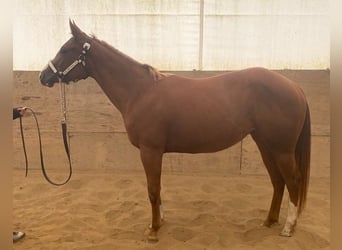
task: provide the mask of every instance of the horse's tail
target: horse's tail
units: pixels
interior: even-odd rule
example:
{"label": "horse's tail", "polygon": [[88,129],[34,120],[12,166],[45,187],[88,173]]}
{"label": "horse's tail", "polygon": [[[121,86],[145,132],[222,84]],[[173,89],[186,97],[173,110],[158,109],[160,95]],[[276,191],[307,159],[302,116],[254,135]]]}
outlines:
{"label": "horse's tail", "polygon": [[304,208],[307,196],[309,182],[310,170],[310,166],[311,144],[311,130],[310,113],[309,109],[308,104],[305,105],[307,106],[306,111],[305,120],[296,146],[295,153],[295,157],[297,166],[300,172],[300,179],[298,201],[298,213],[299,215]]}

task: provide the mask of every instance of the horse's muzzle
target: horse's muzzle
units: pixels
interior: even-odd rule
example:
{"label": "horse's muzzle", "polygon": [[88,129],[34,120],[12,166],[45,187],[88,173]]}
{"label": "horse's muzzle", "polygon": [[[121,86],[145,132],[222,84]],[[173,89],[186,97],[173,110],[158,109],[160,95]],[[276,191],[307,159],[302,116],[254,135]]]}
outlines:
{"label": "horse's muzzle", "polygon": [[55,83],[59,81],[57,76],[52,71],[47,68],[46,68],[40,72],[39,77],[40,83],[45,86],[49,87],[53,87]]}

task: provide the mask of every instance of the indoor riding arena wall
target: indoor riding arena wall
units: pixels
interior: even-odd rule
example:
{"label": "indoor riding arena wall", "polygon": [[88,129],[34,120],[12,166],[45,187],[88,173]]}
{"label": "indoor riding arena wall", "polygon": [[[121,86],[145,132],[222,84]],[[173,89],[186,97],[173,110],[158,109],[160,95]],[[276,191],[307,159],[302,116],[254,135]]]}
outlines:
{"label": "indoor riding arena wall", "polygon": [[[66,86],[67,114],[67,121],[72,163],[76,171],[95,169],[102,171],[110,170],[129,171],[143,171],[138,149],[131,145],[128,139],[121,115],[111,103],[97,84],[93,79],[88,79]],[[41,85],[38,80],[39,72],[35,71],[13,71],[13,106],[27,106],[32,108],[36,113],[39,123],[42,140],[44,159],[47,170],[68,172],[68,161],[64,150],[60,123],[61,113],[60,90],[58,85],[48,88]],[[225,150],[216,153],[200,154],[195,155],[174,153],[163,155],[163,173],[203,174],[226,175],[266,175],[267,173],[258,150],[252,138],[248,135],[244,140]],[[330,177],[330,125],[329,102],[329,70],[279,70],[278,72],[295,81],[302,87],[307,97],[311,113],[312,137],[311,176],[322,177]],[[39,146],[37,128],[33,117],[28,110],[23,120],[24,133],[29,165],[29,169],[40,169]],[[19,121],[14,121],[13,134],[14,168],[23,169],[24,176],[25,161],[20,132]],[[170,73],[195,77],[211,76],[222,72],[186,71]]]}

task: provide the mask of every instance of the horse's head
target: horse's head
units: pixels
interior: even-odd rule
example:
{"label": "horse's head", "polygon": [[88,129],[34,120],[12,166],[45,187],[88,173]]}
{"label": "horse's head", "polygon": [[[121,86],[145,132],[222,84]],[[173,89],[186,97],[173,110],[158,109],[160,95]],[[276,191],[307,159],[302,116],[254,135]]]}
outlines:
{"label": "horse's head", "polygon": [[71,81],[75,82],[81,79],[86,79],[89,75],[86,68],[86,59],[90,49],[91,45],[92,38],[87,35],[78,28],[75,23],[69,20],[70,27],[73,37],[68,40],[60,49],[54,59],[50,60],[48,64],[41,72],[39,77],[42,84],[46,86],[51,87],[57,82],[61,81],[67,83],[71,82]]}

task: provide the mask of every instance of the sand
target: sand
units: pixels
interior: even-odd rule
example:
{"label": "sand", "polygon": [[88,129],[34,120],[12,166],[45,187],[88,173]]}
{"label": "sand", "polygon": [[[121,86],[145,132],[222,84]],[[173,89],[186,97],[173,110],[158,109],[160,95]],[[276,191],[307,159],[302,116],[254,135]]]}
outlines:
{"label": "sand", "polygon": [[[289,238],[279,236],[287,214],[287,192],[284,197],[280,218],[280,224],[270,228],[260,226],[267,214],[272,194],[271,184],[267,176],[244,176],[190,175],[162,174],[162,195],[165,217],[165,221],[159,232],[159,242],[155,243],[146,242],[144,233],[151,219],[151,212],[147,194],[145,176],[143,172],[121,172],[109,170],[76,170],[71,180],[67,185],[60,187],[52,186],[45,181],[40,171],[31,170],[28,177],[24,178],[24,170],[15,169],[13,180],[13,228],[26,232],[26,237],[21,241],[14,244],[14,249],[83,249],[111,250],[116,249],[257,249],[263,250],[284,249],[330,249],[330,178],[312,178],[306,208],[299,219],[295,235]],[[63,173],[50,171],[51,178],[63,178]]]}

